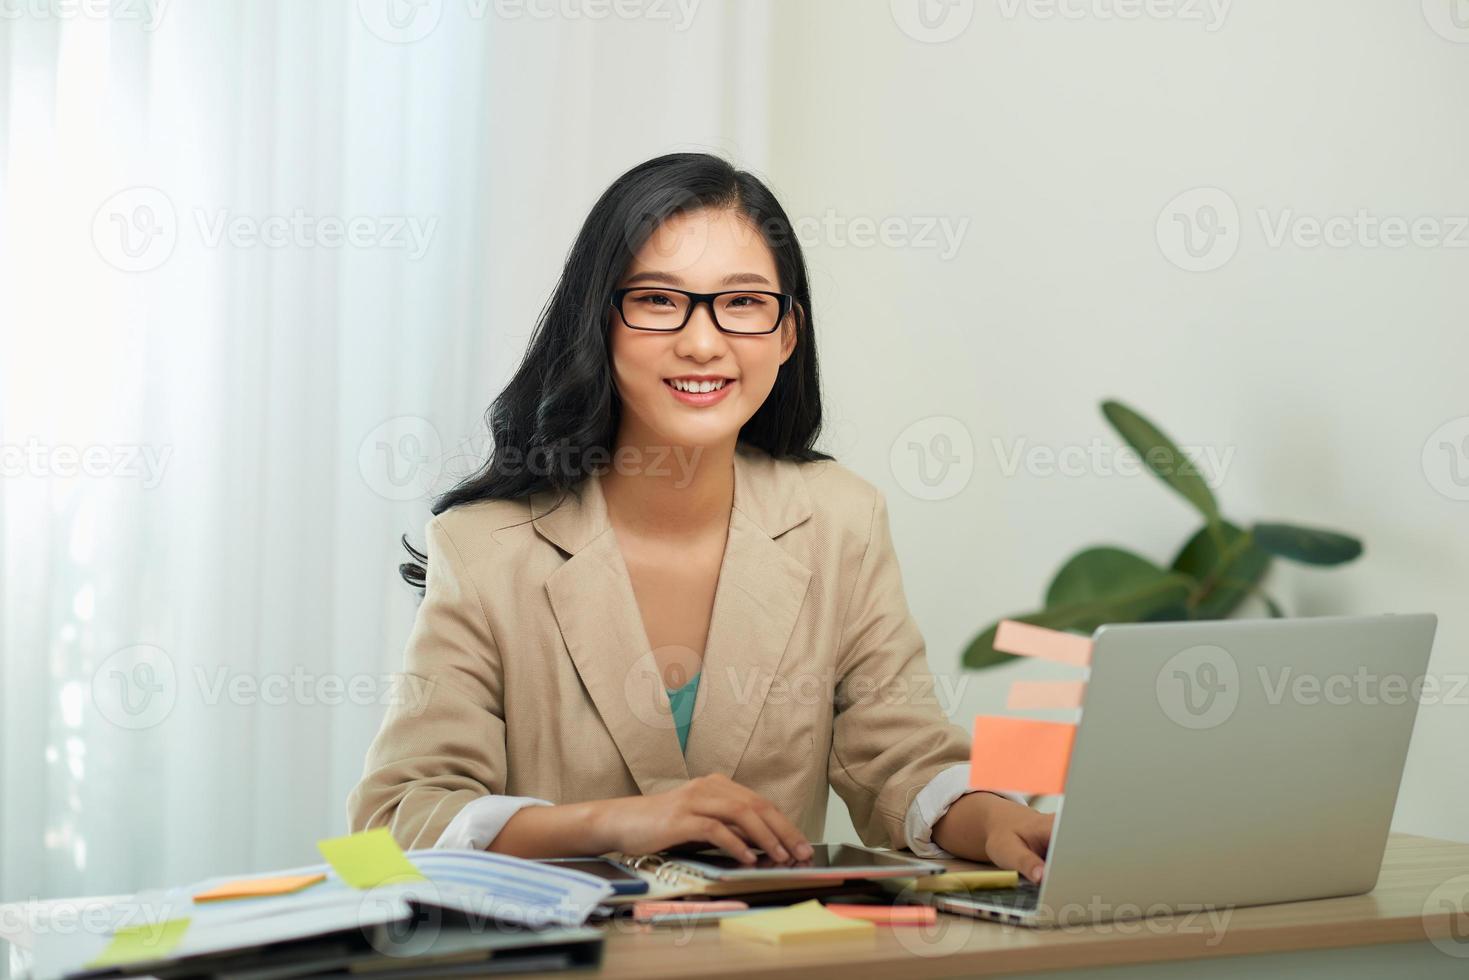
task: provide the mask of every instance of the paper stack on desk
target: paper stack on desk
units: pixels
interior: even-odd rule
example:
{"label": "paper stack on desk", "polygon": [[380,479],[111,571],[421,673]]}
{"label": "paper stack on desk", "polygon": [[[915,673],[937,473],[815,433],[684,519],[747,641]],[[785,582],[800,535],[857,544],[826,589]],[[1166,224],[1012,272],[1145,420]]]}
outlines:
{"label": "paper stack on desk", "polygon": [[456,963],[495,962],[495,969],[546,969],[593,964],[600,960],[602,933],[580,926],[613,889],[606,881],[583,873],[481,851],[429,850],[401,851],[385,828],[320,843],[329,864],[261,874],[223,878],[143,894],[114,908],[110,933],[39,930],[32,974],[34,980],[68,977],[173,976],[226,973],[240,977],[304,977],[320,973],[390,968],[394,976],[433,971],[450,958]]}

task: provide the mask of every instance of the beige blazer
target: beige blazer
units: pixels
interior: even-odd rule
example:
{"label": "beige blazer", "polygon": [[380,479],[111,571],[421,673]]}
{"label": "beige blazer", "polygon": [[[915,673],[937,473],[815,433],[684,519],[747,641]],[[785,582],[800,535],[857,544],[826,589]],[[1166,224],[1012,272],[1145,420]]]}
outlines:
{"label": "beige blazer", "polygon": [[883,496],[874,486],[836,462],[782,462],[742,443],[735,456],[733,508],[685,755],[680,750],[667,701],[596,475],[554,511],[550,493],[519,501],[487,501],[456,507],[428,522],[426,591],[408,644],[401,687],[367,755],[364,776],[347,801],[352,831],[386,825],[404,847],[431,847],[461,808],[484,794],[527,796],[563,803],[662,792],[702,774],[722,773],[768,797],[813,841],[822,839],[830,784],[846,803],[860,837],[868,845],[905,847],[904,817],[916,793],[942,769],[968,761],[968,735],[945,719],[927,666],[924,641],[906,603]]}

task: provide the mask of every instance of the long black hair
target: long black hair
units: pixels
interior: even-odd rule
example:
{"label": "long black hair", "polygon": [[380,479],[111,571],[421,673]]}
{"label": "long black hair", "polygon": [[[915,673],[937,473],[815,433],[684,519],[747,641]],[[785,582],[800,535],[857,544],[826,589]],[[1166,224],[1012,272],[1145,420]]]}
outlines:
{"label": "long black hair", "polygon": [[[762,236],[773,255],[782,290],[794,295],[793,320],[799,336],[793,353],[780,367],[771,393],[739,433],[738,439],[777,458],[810,461],[833,458],[814,449],[822,414],[808,275],[802,251],[784,209],[762,181],[716,156],[700,153],[673,153],[654,158],[625,172],[604,192],[589,213],[569,253],[558,282],[539,319],[518,370],[485,414],[494,447],[482,468],[436,499],[431,509],[435,515],[462,504],[489,499],[521,499],[544,490],[575,491],[590,474],[583,461],[610,458],[622,411],[613,378],[609,336],[610,295],[638,249],[662,222],[676,214],[711,208],[738,210]],[[403,537],[412,560],[399,566],[404,580],[422,588],[427,558]]]}

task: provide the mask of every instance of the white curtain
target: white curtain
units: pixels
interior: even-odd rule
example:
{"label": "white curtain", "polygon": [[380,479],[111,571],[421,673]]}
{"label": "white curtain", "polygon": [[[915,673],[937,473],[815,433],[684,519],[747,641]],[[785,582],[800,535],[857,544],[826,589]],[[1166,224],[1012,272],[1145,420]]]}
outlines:
{"label": "white curtain", "polygon": [[485,449],[480,414],[511,372],[586,206],[626,166],[668,149],[713,148],[757,169],[764,163],[766,8],[696,5],[691,19],[670,23],[650,4],[642,17],[592,21],[574,5],[332,0],[312,3],[116,0],[105,17],[82,5],[18,4],[0,23],[0,534],[0,901],[110,892],[313,859],[315,839],[343,831],[345,796],[357,778],[415,610],[415,596],[396,578],[399,533],[421,542],[428,500]]}

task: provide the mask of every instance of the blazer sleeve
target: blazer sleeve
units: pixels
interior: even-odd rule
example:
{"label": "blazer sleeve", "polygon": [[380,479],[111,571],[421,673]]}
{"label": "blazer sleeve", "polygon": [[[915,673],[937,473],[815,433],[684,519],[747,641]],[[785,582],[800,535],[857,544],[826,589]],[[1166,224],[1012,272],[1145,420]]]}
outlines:
{"label": "blazer sleeve", "polygon": [[455,546],[437,517],[427,525],[427,571],[424,594],[406,650],[404,667],[382,725],[367,754],[363,776],[348,798],[348,823],[353,832],[386,825],[403,848],[432,848],[459,812],[474,799],[505,792],[507,776],[502,667],[498,649],[480,597]]}
{"label": "blazer sleeve", "polygon": [[904,821],[917,794],[944,769],[969,761],[969,738],[963,729],[949,722],[938,699],[933,678],[927,666],[925,642],[907,604],[898,560],[891,539],[885,497],[876,490],[868,540],[859,568],[839,646],[832,748],[828,762],[828,780],[848,807],[855,828],[865,845],[903,848],[909,843]]}

